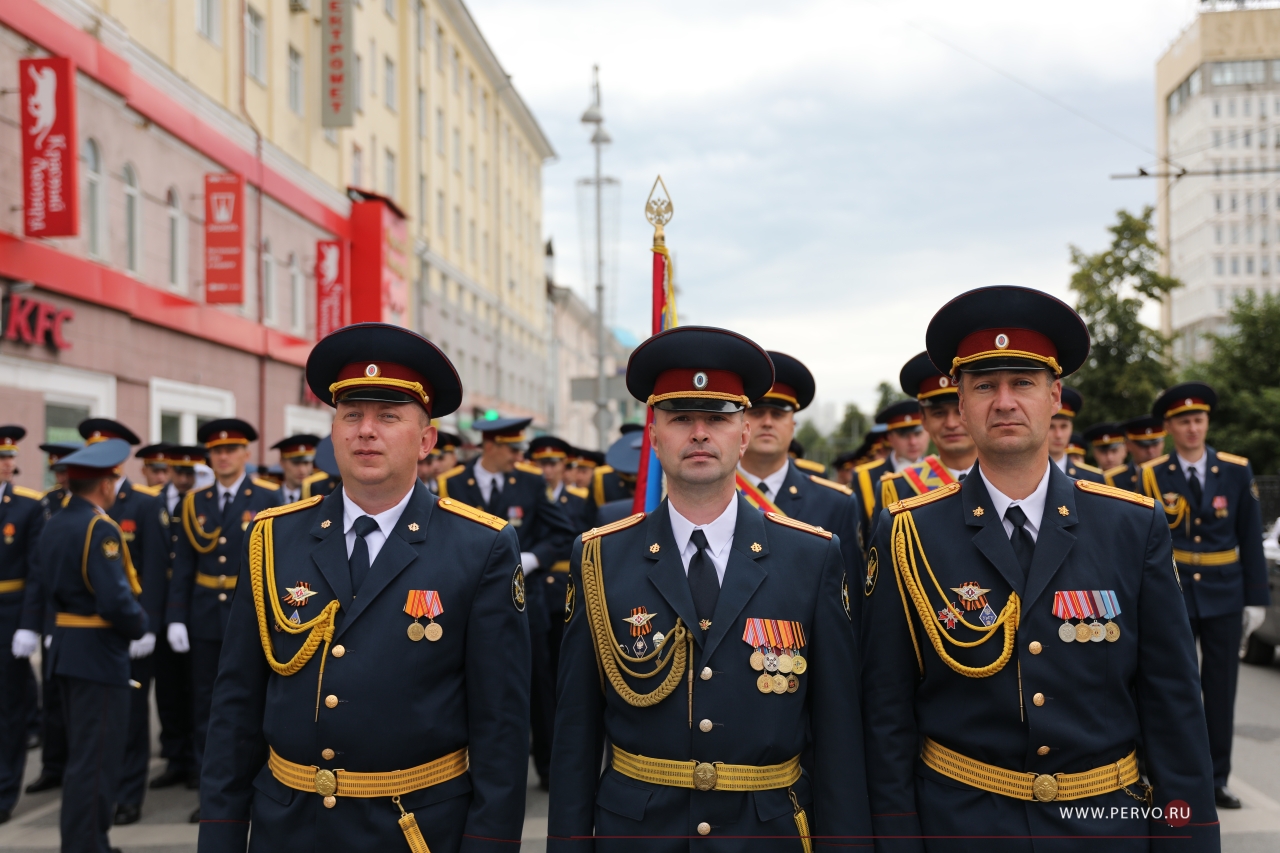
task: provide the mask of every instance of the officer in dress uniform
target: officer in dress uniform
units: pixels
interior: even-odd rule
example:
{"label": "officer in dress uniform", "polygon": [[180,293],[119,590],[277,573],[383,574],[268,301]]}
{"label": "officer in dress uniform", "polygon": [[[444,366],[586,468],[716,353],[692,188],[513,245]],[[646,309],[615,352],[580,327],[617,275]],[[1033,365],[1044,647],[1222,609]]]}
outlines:
{"label": "officer in dress uniform", "polygon": [[[736,332],[685,325],[653,336],[633,351],[627,370],[628,390],[654,408],[650,437],[666,478],[667,496],[653,512],[589,531],[573,546],[571,594],[566,604],[547,850],[668,851],[707,850],[809,851],[812,838],[855,844],[869,833],[860,727],[857,641],[851,629],[841,542],[831,533],[776,513],[762,513],[735,492],[736,467],[751,438],[743,410],[772,387],[775,374],[767,352]],[[810,776],[799,760],[808,739],[817,758]]]}
{"label": "officer in dress uniform", "polygon": [[463,445],[463,440],[458,434],[438,430],[437,446],[433,449],[439,451],[436,474],[427,485],[433,494],[438,490],[438,475],[451,470],[457,466],[457,457],[458,451]]}
{"label": "officer in dress uniform", "polygon": [[1063,385],[1061,395],[1061,407],[1051,421],[1049,437],[1049,459],[1071,478],[1089,480],[1093,482],[1105,482],[1104,474],[1101,469],[1085,464],[1082,459],[1072,459],[1069,450],[1073,432],[1074,421],[1083,407],[1083,397],[1076,389]]}
{"label": "officer in dress uniform", "polygon": [[1207,721],[1217,806],[1237,810],[1242,804],[1227,786],[1231,757],[1234,711],[1242,630],[1242,610],[1248,615],[1252,630],[1262,623],[1270,598],[1267,570],[1263,550],[1260,502],[1248,459],[1216,450],[1206,443],[1210,415],[1217,402],[1216,391],[1204,383],[1192,382],[1176,386],[1162,393],[1153,405],[1152,416],[1161,420],[1173,443],[1175,452],[1147,461],[1143,467],[1144,494],[1162,504],[1173,542],[1173,556],[1178,565],[1191,629],[1199,640],[1205,717]]}
{"label": "officer in dress uniform", "polygon": [[0,649],[11,649],[11,654],[0,653],[0,824],[7,822],[17,800],[26,762],[28,724],[36,710],[37,692],[34,672],[29,659],[39,645],[43,608],[35,587],[27,588],[39,565],[36,544],[45,521],[40,492],[12,483],[17,467],[18,442],[26,436],[26,429],[17,425],[0,426]]}
{"label": "officer in dress uniform", "polygon": [[[632,430],[625,433],[610,446],[604,456],[604,465],[596,467],[593,477],[593,490],[603,490],[605,494],[613,493],[619,496],[598,506],[593,526],[603,526],[625,518],[633,513],[635,505],[634,493],[643,449],[643,434]],[[604,477],[598,477],[596,473],[603,469],[608,469]],[[609,486],[611,480],[617,487]]]}
{"label": "officer in dress uniform", "polygon": [[473,428],[483,435],[481,456],[448,471],[438,479],[438,496],[450,498],[504,519],[515,529],[521,546],[521,561],[528,585],[530,627],[532,647],[532,747],[535,766],[545,790],[549,785],[555,694],[549,650],[550,623],[546,611],[545,579],[557,562],[567,560],[575,530],[568,514],[548,497],[540,468],[519,459],[526,448],[524,434],[532,418],[508,418],[473,423]]}
{"label": "officer in dress uniform", "polygon": [[161,489],[169,482],[170,472],[167,461],[166,450],[173,445],[167,441],[140,447],[134,455],[143,462],[142,469],[147,488]]}
{"label": "officer in dress uniform", "polygon": [[1104,483],[1107,475],[1123,471],[1126,451],[1124,429],[1120,423],[1101,422],[1088,427],[1083,434],[1084,441],[1090,447],[1098,468],[1104,473]]}
{"label": "officer in dress uniform", "polygon": [[314,472],[302,481],[302,500],[314,496],[325,496],[337,490],[341,484],[341,479],[338,473],[331,436],[325,436],[316,447],[313,462]]}
{"label": "officer in dress uniform", "polygon": [[1105,479],[1107,484],[1138,493],[1143,492],[1142,477],[1142,469],[1144,464],[1161,455],[1163,451],[1166,434],[1162,419],[1149,415],[1142,415],[1122,423],[1120,427],[1124,430],[1126,447],[1130,458],[1128,463],[1121,469],[1112,471]]}
{"label": "officer in dress uniform", "polygon": [[1071,462],[1077,466],[1083,463],[1087,452],[1085,442],[1082,433],[1073,431],[1066,449],[1066,455]]}
{"label": "officer in dress uniform", "polygon": [[[862,676],[869,790],[878,850],[1017,851],[1080,849],[1078,839],[1106,837],[1093,843],[1110,851],[1147,851],[1154,835],[1189,851],[1219,850],[1207,740],[1199,702],[1193,636],[1181,617],[1184,609],[1163,516],[1150,499],[1089,481],[1071,479],[1048,460],[1048,431],[1060,404],[1060,377],[1077,370],[1089,353],[1088,329],[1071,308],[1041,291],[1001,285],[967,292],[944,306],[929,323],[926,341],[931,360],[959,382],[959,408],[979,453],[975,469],[965,480],[892,505],[882,514],[868,558],[864,607]],[[1143,807],[1169,805],[1182,800],[1172,827]],[[1148,781],[1140,779],[1136,751],[1141,747]]]}
{"label": "officer in dress uniform", "polygon": [[142,591],[124,532],[108,512],[119,499],[120,467],[130,455],[130,443],[116,437],[94,442],[65,458],[72,497],[64,509],[47,522],[39,543],[41,567],[56,616],[49,653],[51,671],[59,682],[68,736],[68,756],[62,791],[60,822],[62,850],[109,853],[108,832],[116,811],[129,731],[132,694],[142,692],[131,678],[131,647],[152,630],[138,596]]}
{"label": "officer in dress uniform", "polygon": [[[246,471],[250,443],[259,440],[256,428],[242,420],[231,418],[213,420],[200,427],[196,435],[208,453],[217,482],[207,488],[189,491],[173,523],[183,531],[176,544],[167,614],[169,643],[177,653],[190,650],[192,679],[194,770],[199,775],[205,749],[212,695],[233,594],[238,582],[240,561],[247,529],[258,512],[280,505],[280,488],[271,482],[249,476]],[[191,815],[192,823],[200,820],[199,806]]]}
{"label": "officer in dress uniform", "polygon": [[863,576],[864,566],[861,544],[859,540],[862,512],[851,488],[824,478],[800,465],[804,460],[790,457],[790,448],[794,443],[795,413],[809,407],[815,395],[816,383],[809,369],[796,358],[781,352],[768,351],[775,370],[775,382],[764,396],[754,401],[745,414],[751,426],[750,442],[739,464],[735,482],[738,491],[747,501],[762,511],[773,512],[831,531],[840,538],[847,575],[856,578]]}
{"label": "officer in dress uniform", "polygon": [[316,448],[322,439],[318,436],[309,434],[297,434],[281,440],[272,446],[272,449],[279,451],[282,477],[280,496],[281,505],[302,499],[303,481],[312,474]]}
{"label": "officer in dress uniform", "polygon": [[[863,453],[861,448],[838,454],[831,463],[835,473],[835,481],[844,486],[852,487],[854,468],[862,461]],[[864,444],[867,442],[864,436]]]}
{"label": "officer in dress uniform", "polygon": [[[604,464],[597,464],[592,473],[591,497],[598,507],[602,507],[607,503],[634,498],[637,472],[616,470],[608,457],[609,450],[619,446],[619,442],[629,437],[633,437],[644,429],[643,425],[634,423],[625,423],[619,428],[620,436],[605,452]],[[623,447],[630,448],[632,441],[628,441]]]}
{"label": "officer in dress uniform", "polygon": [[[135,484],[126,476],[120,476],[116,483],[117,495],[107,512],[120,529],[122,540],[128,548],[141,585],[140,603],[147,614],[149,628],[145,635],[129,645],[130,679],[140,687],[130,693],[130,709],[124,763],[119,782],[117,811],[114,820],[117,826],[139,821],[146,787],[150,755],[150,689],[154,666],[155,633],[164,616],[170,560],[168,512],[159,496],[160,488]],[[141,443],[136,434],[126,426],[111,419],[93,418],[79,423],[78,430],[88,446],[112,439],[123,440],[132,446]],[[155,455],[138,452],[137,457],[145,459]]]}
{"label": "officer in dress uniform", "polygon": [[[170,645],[165,632],[161,631],[157,636],[154,668],[156,707],[161,728],[159,736],[161,757],[167,761],[166,769],[148,783],[151,789],[162,789],[182,784],[191,789],[199,788],[194,770],[193,718],[190,655],[177,653]],[[170,519],[168,529],[170,562],[176,552],[179,537],[186,536],[180,521],[181,501],[195,486],[197,465],[206,464],[206,449],[202,446],[171,445],[165,452],[170,471],[170,480],[159,496]],[[172,567],[166,576],[171,579]]]}
{"label": "officer in dress uniform", "polygon": [[789,443],[788,456],[801,470],[820,476],[826,475],[826,466],[814,460],[805,459],[805,448],[800,442],[793,438]]}
{"label": "officer in dress uniform", "polygon": [[883,427],[883,443],[891,451],[881,456],[873,451],[874,459],[856,466],[853,486],[863,507],[862,542],[869,541],[883,477],[902,470],[908,466],[922,461],[930,439],[922,428],[923,416],[919,402],[914,398],[893,403],[881,410],[875,417],[876,427]]}
{"label": "officer in dress uniform", "polygon": [[307,362],[307,380],[315,395],[337,407],[332,436],[343,484],[339,491],[262,513],[241,551],[241,578],[228,626],[203,775],[199,853],[243,853],[251,836],[253,849],[439,853],[518,849],[524,816],[529,724],[529,640],[519,542],[510,523],[450,498],[435,499],[416,479],[416,464],[436,440],[430,417],[448,415],[459,406],[463,392],[453,365],[433,344],[409,330],[381,323],[362,323],[339,330],[317,344]]}
{"label": "officer in dress uniform", "polygon": [[604,464],[604,454],[600,452],[573,447],[572,452],[568,465],[569,478],[572,484],[581,488],[587,489],[589,498],[595,468]]}

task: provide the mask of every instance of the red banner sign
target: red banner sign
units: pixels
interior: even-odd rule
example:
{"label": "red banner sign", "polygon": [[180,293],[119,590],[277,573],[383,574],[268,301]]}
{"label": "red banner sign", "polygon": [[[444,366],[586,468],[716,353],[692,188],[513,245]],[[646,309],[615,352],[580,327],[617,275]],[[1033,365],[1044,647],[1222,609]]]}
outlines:
{"label": "red banner sign", "polygon": [[315,276],[317,291],[316,303],[317,307],[316,340],[320,340],[337,329],[347,325],[349,295],[347,284],[347,264],[342,240],[323,240],[316,243],[316,259]]}
{"label": "red banner sign", "polygon": [[351,310],[353,322],[377,321],[403,325],[407,322],[411,252],[405,219],[390,202],[366,193],[367,199],[352,204],[352,264]]}
{"label": "red banner sign", "polygon": [[26,297],[19,293],[10,293],[4,308],[3,339],[29,345],[47,344],[59,350],[69,349],[72,345],[64,338],[63,325],[74,317],[74,310],[60,308],[49,303]]}
{"label": "red banner sign", "polygon": [[75,68],[70,59],[58,57],[37,59],[23,59],[19,61],[24,216],[24,234],[31,237],[50,237],[73,236],[78,233],[78,179]]}
{"label": "red banner sign", "polygon": [[242,304],[243,300],[244,262],[244,236],[243,219],[244,181],[242,176],[234,173],[212,173],[205,176],[205,302],[210,303]]}

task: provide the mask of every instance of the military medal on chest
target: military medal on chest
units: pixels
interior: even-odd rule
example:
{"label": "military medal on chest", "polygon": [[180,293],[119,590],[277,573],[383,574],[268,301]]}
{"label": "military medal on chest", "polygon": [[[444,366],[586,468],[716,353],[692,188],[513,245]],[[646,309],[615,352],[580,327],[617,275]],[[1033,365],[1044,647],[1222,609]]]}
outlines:
{"label": "military medal on chest", "polygon": [[[1110,590],[1055,591],[1052,614],[1064,620],[1058,631],[1060,639],[1065,642],[1116,642],[1120,636],[1120,627],[1113,621],[1121,611],[1115,592]],[[1104,624],[1098,622],[1099,617],[1109,620]],[[1071,618],[1080,620],[1078,624],[1072,625]]]}
{"label": "military medal on chest", "polygon": [[11,545],[15,542],[16,526],[11,522],[4,524],[3,531],[4,541],[6,545]]}
{"label": "military medal on chest", "polygon": [[[624,618],[629,626],[631,636],[635,638],[631,647],[632,652],[638,657],[644,656],[648,648],[645,636],[653,631],[652,619],[654,614],[648,613],[646,608],[642,606],[631,609],[631,616]],[[655,636],[655,645],[659,640]]]}
{"label": "military medal on chest", "polygon": [[965,582],[960,587],[951,589],[957,594],[959,607],[966,611],[979,611],[979,621],[986,627],[993,625],[997,618],[986,597],[990,589],[982,588],[975,582]]}
{"label": "military medal on chest", "polygon": [[[425,638],[431,642],[439,641],[443,634],[443,628],[433,620],[443,612],[442,604],[438,592],[429,590],[409,590],[403,611],[415,620],[407,627],[407,637],[414,642],[418,642]],[[419,621],[425,615],[429,621],[428,625],[424,626]]]}
{"label": "military medal on chest", "polygon": [[799,653],[805,644],[803,629],[799,622],[758,618],[747,618],[743,639],[753,650],[749,660],[751,668],[761,673],[757,679],[757,688],[762,693],[782,694],[796,691],[799,687],[799,676],[807,670],[807,660]]}
{"label": "military medal on chest", "polygon": [[1228,515],[1228,498],[1224,495],[1218,495],[1213,498],[1212,504],[1216,518],[1226,518]]}

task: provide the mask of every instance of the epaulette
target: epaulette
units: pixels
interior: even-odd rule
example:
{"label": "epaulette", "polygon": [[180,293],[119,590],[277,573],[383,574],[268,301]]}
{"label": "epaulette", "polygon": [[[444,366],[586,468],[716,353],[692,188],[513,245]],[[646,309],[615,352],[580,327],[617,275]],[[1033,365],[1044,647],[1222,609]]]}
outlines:
{"label": "epaulette", "polygon": [[516,469],[526,473],[534,474],[540,477],[543,476],[543,472],[540,467],[532,463],[524,461],[520,461],[515,464]]}
{"label": "epaulette", "polygon": [[570,494],[581,499],[587,499],[589,496],[589,490],[583,487],[570,486],[566,486],[566,491]]}
{"label": "epaulette", "polygon": [[583,533],[581,538],[584,543],[596,538],[610,534],[633,526],[646,518],[646,513],[640,512],[615,522],[599,527],[593,528]]}
{"label": "epaulette", "polygon": [[[1086,463],[1074,463],[1074,467],[1092,472],[1096,474],[1106,474],[1111,472],[1104,472],[1100,469]],[[1117,472],[1123,471],[1127,466],[1122,465],[1113,470]]]}
{"label": "epaulette", "polygon": [[437,502],[441,509],[484,525],[496,531],[500,531],[506,527],[508,522],[484,511],[450,498],[442,498]]}
{"label": "epaulette", "polygon": [[258,511],[254,517],[255,522],[261,521],[267,518],[280,516],[300,511],[312,507],[324,500],[324,496],[317,495],[288,504],[269,508]]}
{"label": "epaulette", "polygon": [[322,470],[318,470],[307,476],[302,482],[304,484],[311,484],[328,478],[330,475],[326,472]]}
{"label": "epaulette", "polygon": [[1219,460],[1242,466],[1249,466],[1249,461],[1247,458],[1233,454],[1220,451],[1216,453]]}
{"label": "epaulette", "polygon": [[152,497],[156,497],[160,494],[164,487],[163,485],[151,486],[142,485],[135,483],[131,483],[131,488],[136,491]]}
{"label": "epaulette", "polygon": [[1152,468],[1167,462],[1170,457],[1169,454],[1165,454],[1141,464],[1141,468]]}
{"label": "epaulette", "polygon": [[905,472],[898,472],[890,471],[881,475],[880,480],[881,484],[885,481],[903,477]]}
{"label": "epaulette", "polygon": [[812,474],[809,478],[813,483],[841,492],[846,495],[853,495],[853,490],[849,487],[841,484],[837,482],[820,477]]}
{"label": "epaulette", "polygon": [[276,483],[265,479],[254,477],[252,480],[253,484],[259,487],[272,491],[277,491],[281,487]]}
{"label": "epaulette", "polygon": [[826,471],[826,466],[821,463],[815,461],[803,459],[793,459],[794,464],[800,468],[818,474],[824,474]]}
{"label": "epaulette", "polygon": [[884,463],[884,459],[875,459],[856,466],[854,470],[860,472]]}
{"label": "epaulette", "polygon": [[606,464],[595,468],[593,472],[593,478],[592,485],[594,501],[599,507],[606,503],[604,493],[604,486],[603,479],[606,474],[612,473],[614,469]]}
{"label": "epaulette", "polygon": [[453,477],[465,470],[466,466],[462,464],[460,464],[437,476],[440,479],[447,479]]}
{"label": "epaulette", "polygon": [[917,508],[926,504],[949,497],[958,493],[961,488],[961,483],[955,482],[924,493],[900,500],[889,505],[887,509],[894,515]]}
{"label": "epaulette", "polygon": [[1126,470],[1128,466],[1126,465],[1120,465],[1108,470],[1104,471],[1081,464],[1076,467],[1094,471],[1098,473],[1102,473],[1109,478],[1113,478]]}
{"label": "epaulette", "polygon": [[27,487],[12,484],[11,488],[14,495],[27,498],[38,501],[42,499],[44,493]]}
{"label": "epaulette", "polygon": [[1155,504],[1154,500],[1148,496],[1115,487],[1084,480],[1076,480],[1076,487],[1085,492],[1123,500],[1150,508],[1154,508]]}
{"label": "epaulette", "polygon": [[820,527],[813,526],[795,519],[772,512],[766,512],[765,517],[769,520],[775,523],[822,537],[829,540],[832,539],[833,534]]}

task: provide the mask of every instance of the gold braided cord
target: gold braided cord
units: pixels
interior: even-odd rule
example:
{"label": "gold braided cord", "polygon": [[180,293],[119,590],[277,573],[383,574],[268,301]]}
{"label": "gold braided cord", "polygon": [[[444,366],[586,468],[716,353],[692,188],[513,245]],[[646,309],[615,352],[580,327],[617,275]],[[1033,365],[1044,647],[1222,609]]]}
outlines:
{"label": "gold braided cord", "polygon": [[429,405],[430,399],[421,383],[382,376],[370,377],[364,376],[339,381],[331,384],[328,389],[334,396],[332,401],[337,402],[337,393],[349,387],[385,387],[409,392],[425,405]]}
{"label": "gold braided cord", "polygon": [[104,520],[120,534],[120,545],[126,579],[132,593],[135,597],[141,594],[142,589],[138,575],[132,561],[128,547],[123,538],[123,533],[116,522],[105,514],[95,514],[91,520],[86,531],[82,557],[82,579],[89,592],[94,593],[94,589],[89,580],[87,568],[93,527],[99,522]]}
{"label": "gold braided cord", "polygon": [[[941,621],[929,600],[920,578],[916,557],[917,550],[929,578],[945,602],[947,597],[930,566],[911,512],[907,511],[895,516],[891,533],[894,571],[912,602],[935,651],[948,666],[959,674],[975,678],[987,677],[1000,671],[1012,657],[1019,617],[1020,598],[1016,593],[1011,591],[1005,606],[991,626],[973,626],[948,603],[945,608],[966,628],[982,635],[978,640],[967,642],[952,637],[942,626]],[[962,648],[972,648],[985,644],[1003,625],[1004,632],[1002,652],[993,663],[980,667],[971,667],[960,663],[948,654],[942,640]]]}
{"label": "gold braided cord", "polygon": [[966,364],[977,361],[1000,357],[1010,357],[1023,358],[1040,362],[1046,364],[1056,375],[1061,375],[1062,369],[1055,358],[1028,351],[1009,349],[997,349],[980,352],[966,357],[954,357],[952,362],[951,373],[954,377],[958,368]]}
{"label": "gold braided cord", "polygon": [[1143,470],[1143,488],[1145,493],[1164,509],[1170,531],[1176,530],[1179,525],[1184,525],[1186,529],[1186,535],[1190,537],[1190,520],[1191,512],[1189,504],[1180,493],[1172,509],[1166,503],[1160,490],[1154,467],[1145,466]]}
{"label": "gold braided cord", "polygon": [[746,396],[724,392],[689,390],[650,395],[647,399],[646,405],[652,406],[659,402],[671,399],[712,399],[729,401],[738,403],[746,407],[751,407],[750,398]]}
{"label": "gold braided cord", "polygon": [[[621,698],[634,707],[651,707],[664,700],[676,689],[687,666],[692,665],[688,646],[693,642],[688,630],[678,617],[673,628],[653,651],[641,657],[630,656],[618,642],[610,624],[602,576],[601,540],[598,536],[584,543],[581,566],[582,590],[586,613],[592,632],[597,660],[609,682]],[[659,675],[666,669],[666,674],[662,682],[651,692],[642,694],[632,689],[622,677],[623,673],[635,678],[646,679]],[[654,659],[655,670],[647,673],[636,672],[626,665],[645,663]]]}
{"label": "gold braided cord", "polygon": [[316,617],[299,625],[285,617],[278,598],[273,594],[269,598],[276,627],[290,634],[310,633],[299,650],[288,662],[282,663],[275,658],[270,637],[264,586],[269,586],[272,591],[276,589],[274,567],[273,519],[269,517],[256,523],[251,534],[249,548],[250,581],[258,620],[259,632],[266,659],[273,671],[282,676],[290,676],[301,670],[312,658],[322,642],[324,646],[317,682],[316,719],[318,719],[319,698],[328,651],[334,633],[336,616],[341,604],[335,599],[329,602]]}
{"label": "gold braided cord", "polygon": [[[182,523],[188,539],[193,548],[200,554],[209,554],[216,548],[218,538],[221,534],[221,528],[219,527],[210,532],[206,532],[202,527],[196,515],[194,504],[196,489],[191,489],[184,498],[182,508]],[[206,541],[206,545],[201,545],[197,540],[198,538]]]}

